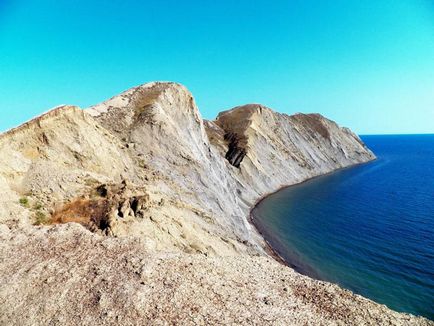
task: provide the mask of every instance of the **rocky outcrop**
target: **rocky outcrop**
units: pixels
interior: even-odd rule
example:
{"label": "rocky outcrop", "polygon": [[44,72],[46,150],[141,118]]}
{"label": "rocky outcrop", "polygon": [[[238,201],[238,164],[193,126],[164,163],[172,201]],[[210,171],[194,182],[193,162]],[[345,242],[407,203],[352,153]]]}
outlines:
{"label": "rocky outcrop", "polygon": [[[249,210],[260,197],[279,188],[340,168],[372,160],[374,156],[356,135],[319,115],[298,114],[291,116],[277,113],[261,105],[251,104],[223,112],[213,122],[202,119],[192,96],[185,87],[174,83],[150,83],[129,90],[105,102],[85,110],[69,106],[60,107],[0,136],[0,234],[2,238],[0,260],[0,322],[8,324],[90,324],[141,323],[152,320],[158,323],[288,323],[371,322],[378,319],[395,323],[422,321],[392,311],[334,286],[306,278],[267,258],[265,242],[248,221]],[[333,300],[339,308],[334,309],[326,300]],[[241,284],[246,288],[238,295]]]}
{"label": "rocky outcrop", "polygon": [[74,222],[81,224],[91,231],[106,235],[113,235],[112,229],[114,229],[118,221],[126,221],[144,217],[149,203],[149,196],[144,190],[136,189],[130,190],[125,180],[121,185],[107,185],[103,184],[98,186],[86,196],[74,200],[63,206],[52,214],[50,224],[58,224]]}

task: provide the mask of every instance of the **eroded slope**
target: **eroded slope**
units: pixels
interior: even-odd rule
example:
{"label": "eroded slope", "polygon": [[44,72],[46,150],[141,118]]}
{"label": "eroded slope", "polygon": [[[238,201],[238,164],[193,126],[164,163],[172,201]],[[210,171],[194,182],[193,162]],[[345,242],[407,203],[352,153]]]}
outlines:
{"label": "eroded slope", "polygon": [[397,313],[331,285],[306,278],[266,256],[263,240],[248,221],[249,210],[260,197],[281,187],[339,168],[372,160],[374,156],[353,133],[318,115],[281,115],[261,105],[247,105],[221,113],[215,121],[203,121],[192,96],[185,87],[174,83],[150,83],[129,90],[105,102],[83,111],[75,107],[62,107],[0,136],[0,237],[0,322],[8,324],[60,324],[203,323],[315,324],[320,323],[412,323],[425,321]]}

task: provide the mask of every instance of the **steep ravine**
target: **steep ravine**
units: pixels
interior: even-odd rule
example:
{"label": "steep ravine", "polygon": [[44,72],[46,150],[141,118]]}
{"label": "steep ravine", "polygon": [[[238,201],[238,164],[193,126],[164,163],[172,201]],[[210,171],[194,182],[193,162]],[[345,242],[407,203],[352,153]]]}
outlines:
{"label": "steep ravine", "polygon": [[397,313],[334,285],[309,279],[278,263],[266,254],[264,241],[248,220],[249,211],[260,197],[275,190],[336,169],[369,161],[375,157],[354,133],[317,114],[281,115],[262,105],[251,104],[220,113],[215,121],[203,121],[192,96],[185,87],[174,83],[150,83],[129,90],[85,111],[73,106],[60,107],[0,136],[0,324],[16,325],[69,324],[313,324],[391,324],[429,323],[423,319]]}

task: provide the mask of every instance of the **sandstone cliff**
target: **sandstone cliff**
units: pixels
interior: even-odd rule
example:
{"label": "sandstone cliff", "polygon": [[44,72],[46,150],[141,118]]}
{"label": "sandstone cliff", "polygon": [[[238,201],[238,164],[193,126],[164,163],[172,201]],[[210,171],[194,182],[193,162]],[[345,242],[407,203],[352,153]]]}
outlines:
{"label": "sandstone cliff", "polygon": [[281,115],[261,105],[251,104],[223,112],[213,121],[203,121],[188,89],[174,83],[150,83],[129,90],[105,102],[85,110],[70,106],[60,107],[0,136],[0,235],[1,239],[0,270],[0,323],[5,324],[148,324],[265,323],[371,323],[382,322],[405,323],[426,321],[395,312],[330,284],[307,279],[266,256],[264,241],[248,220],[249,211],[260,197],[275,190],[336,169],[371,160],[375,157],[358,137],[350,131],[317,114]]}

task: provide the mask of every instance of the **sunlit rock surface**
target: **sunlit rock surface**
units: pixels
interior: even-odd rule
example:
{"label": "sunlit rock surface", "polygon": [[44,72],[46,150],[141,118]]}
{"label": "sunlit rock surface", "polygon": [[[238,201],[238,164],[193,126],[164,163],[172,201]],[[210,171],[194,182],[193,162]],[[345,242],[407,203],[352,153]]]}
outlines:
{"label": "sunlit rock surface", "polygon": [[280,264],[267,255],[264,241],[248,220],[250,209],[259,198],[278,189],[339,168],[369,161],[376,158],[354,133],[317,114],[279,114],[262,105],[250,104],[220,113],[215,121],[203,121],[190,92],[183,86],[173,83],[150,83],[129,90],[105,102],[85,110],[70,106],[60,107],[0,136],[0,323],[17,325],[54,324],[297,324],[365,324],[391,323],[395,324],[426,323],[425,320],[397,313],[334,285],[309,279]]}

